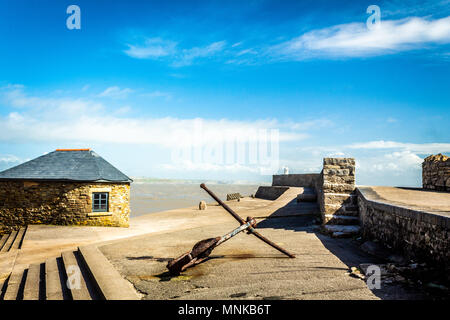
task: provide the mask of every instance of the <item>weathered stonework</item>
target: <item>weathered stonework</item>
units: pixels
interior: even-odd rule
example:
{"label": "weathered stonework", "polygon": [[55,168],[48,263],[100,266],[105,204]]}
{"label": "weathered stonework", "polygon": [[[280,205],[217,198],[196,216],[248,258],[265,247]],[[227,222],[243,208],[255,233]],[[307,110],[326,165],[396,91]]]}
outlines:
{"label": "weathered stonework", "polygon": [[440,154],[432,155],[424,159],[424,161],[422,164],[422,183],[424,189],[428,189],[442,191],[450,191],[450,157]]}
{"label": "weathered stonework", "polygon": [[376,239],[386,246],[404,255],[408,258],[418,261],[424,261],[443,268],[448,273],[450,266],[450,217],[442,215],[420,211],[410,209],[375,201],[367,200],[359,189],[358,192],[358,203],[363,231],[363,237],[366,239]]}
{"label": "weathered stonework", "polygon": [[352,158],[324,158],[323,163],[323,168],[321,176],[316,185],[316,191],[318,195],[318,201],[321,211],[323,224],[327,224],[337,218],[332,216],[352,216],[357,217],[358,215],[357,198],[355,194],[355,160]]}
{"label": "weathered stonework", "polygon": [[[33,224],[78,225],[105,226],[113,226],[128,227],[130,210],[129,206],[130,194],[130,183],[93,183],[71,182],[51,182],[17,181],[0,181],[0,233],[16,230],[21,226]],[[92,212],[92,192],[109,192],[109,212]]]}

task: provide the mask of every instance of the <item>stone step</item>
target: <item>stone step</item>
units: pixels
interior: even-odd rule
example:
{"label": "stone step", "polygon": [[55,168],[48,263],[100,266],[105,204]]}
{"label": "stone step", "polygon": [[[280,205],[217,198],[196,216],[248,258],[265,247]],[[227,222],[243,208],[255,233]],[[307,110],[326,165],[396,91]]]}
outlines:
{"label": "stone step", "polygon": [[324,224],[343,225],[359,225],[360,222],[358,217],[353,216],[339,215],[325,214],[324,219]]}
{"label": "stone step", "polygon": [[0,253],[1,251],[1,250],[5,244],[9,236],[9,234],[5,234],[1,237],[0,242]]}
{"label": "stone step", "polygon": [[17,250],[21,248],[22,241],[24,237],[26,230],[26,228],[25,227],[21,227],[17,233],[16,237],[14,240],[14,241],[11,246],[10,250]]}
{"label": "stone step", "polygon": [[63,300],[64,296],[63,295],[63,289],[61,284],[61,280],[62,276],[59,271],[57,258],[46,259],[45,266],[45,292],[46,300]]}
{"label": "stone step", "polygon": [[4,293],[6,289],[7,281],[0,280],[0,301],[3,300]]}
{"label": "stone step", "polygon": [[[70,284],[66,283],[66,287],[70,290],[71,294],[73,300],[91,300],[96,298],[95,294],[90,293],[88,289],[88,285],[86,283],[85,277],[82,272],[83,268],[78,261],[77,256],[77,252],[68,251],[62,253],[62,257],[67,276],[69,277]],[[76,276],[77,273],[79,277]]]}
{"label": "stone step", "polygon": [[23,296],[23,291],[24,285],[27,275],[27,270],[20,266],[14,266],[12,271],[6,284],[6,289],[4,292],[3,300],[22,300]]}
{"label": "stone step", "polygon": [[17,233],[17,231],[13,231],[9,236],[5,243],[0,251],[1,252],[5,252],[9,251],[10,248],[16,237]]}
{"label": "stone step", "polygon": [[324,232],[331,235],[332,237],[341,238],[352,237],[358,235],[360,231],[360,227],[355,225],[323,225],[322,227]]}
{"label": "stone step", "polygon": [[89,272],[96,284],[99,292],[102,296],[103,299],[110,300],[135,300],[140,299],[131,283],[124,279],[108,260],[100,251],[96,246],[84,246],[79,247],[79,251],[84,261]]}
{"label": "stone step", "polygon": [[41,283],[42,279],[41,274],[41,264],[37,263],[30,265],[28,269],[23,296],[23,300],[39,300],[41,297]]}
{"label": "stone step", "polygon": [[0,283],[5,283],[9,277],[15,264],[16,259],[18,254],[18,250],[13,250],[8,252],[0,253]]}
{"label": "stone step", "polygon": [[140,298],[133,286],[120,275],[97,247],[83,247],[76,251],[63,252],[61,257],[49,258],[43,263],[15,266],[6,282],[0,281],[0,299],[5,300],[95,300],[103,299],[114,300],[135,300]]}
{"label": "stone step", "polygon": [[297,202],[316,202],[317,200],[317,195],[314,189],[312,188],[303,188],[303,192],[297,195]]}
{"label": "stone step", "polygon": [[359,216],[359,213],[358,206],[352,205],[329,204],[328,204],[326,204],[325,207],[325,213],[328,214],[340,215],[351,216]]}

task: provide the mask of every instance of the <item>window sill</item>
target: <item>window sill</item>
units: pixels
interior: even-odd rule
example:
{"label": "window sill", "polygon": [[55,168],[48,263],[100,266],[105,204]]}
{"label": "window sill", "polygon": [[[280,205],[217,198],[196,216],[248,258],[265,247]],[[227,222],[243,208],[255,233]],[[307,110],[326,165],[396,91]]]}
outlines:
{"label": "window sill", "polygon": [[112,216],[113,214],[113,212],[90,212],[92,213],[87,213],[87,216],[90,217],[108,216]]}

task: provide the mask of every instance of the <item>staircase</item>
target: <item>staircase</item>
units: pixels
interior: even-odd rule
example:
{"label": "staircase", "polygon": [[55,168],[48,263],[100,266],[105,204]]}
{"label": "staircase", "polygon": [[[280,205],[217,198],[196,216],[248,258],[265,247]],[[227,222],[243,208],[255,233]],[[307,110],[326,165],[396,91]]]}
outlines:
{"label": "staircase", "polygon": [[15,265],[9,277],[0,289],[0,300],[136,300],[140,298],[131,284],[122,277],[96,246],[84,246],[75,251],[65,251],[59,257],[49,258],[44,262],[31,264],[27,266]]}
{"label": "staircase", "polygon": [[[320,217],[320,209],[317,203],[317,195],[314,188],[310,188],[304,187],[301,193],[298,194],[296,201],[297,203],[294,210],[300,215],[308,215]],[[294,208],[294,203],[289,204]]]}
{"label": "staircase", "polygon": [[[322,230],[327,234],[337,238],[350,237],[358,234],[360,230],[358,208],[356,204],[356,195],[350,194],[343,194],[333,193],[332,196],[336,204],[327,204],[327,209],[333,214],[324,214],[322,218],[323,222]],[[301,211],[309,210],[312,213],[318,213],[320,216],[320,209],[317,203],[317,194],[313,188],[304,188],[302,193],[298,194],[296,202],[301,203]]]}
{"label": "staircase", "polygon": [[360,226],[359,213],[357,203],[357,196],[354,194],[342,194],[334,193],[332,194],[328,193],[327,196],[332,197],[336,204],[327,204],[327,208],[330,212],[334,212],[329,214],[325,213],[323,217],[323,231],[333,237],[339,238],[352,237],[358,235],[360,231]]}
{"label": "staircase", "polygon": [[26,229],[24,226],[17,231],[13,231],[12,233],[3,235],[0,240],[0,258],[2,253],[10,252],[12,250],[17,250],[21,248],[22,242],[25,235]]}

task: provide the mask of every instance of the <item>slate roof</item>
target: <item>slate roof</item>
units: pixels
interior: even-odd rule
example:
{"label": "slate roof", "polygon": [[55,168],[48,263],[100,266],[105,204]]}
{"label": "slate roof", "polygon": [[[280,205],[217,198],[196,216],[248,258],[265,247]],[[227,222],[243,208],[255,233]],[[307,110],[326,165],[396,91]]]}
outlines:
{"label": "slate roof", "polygon": [[90,149],[57,149],[57,150],[44,155],[4,171],[0,172],[0,180],[43,180],[66,181],[101,182],[132,182],[132,180]]}

